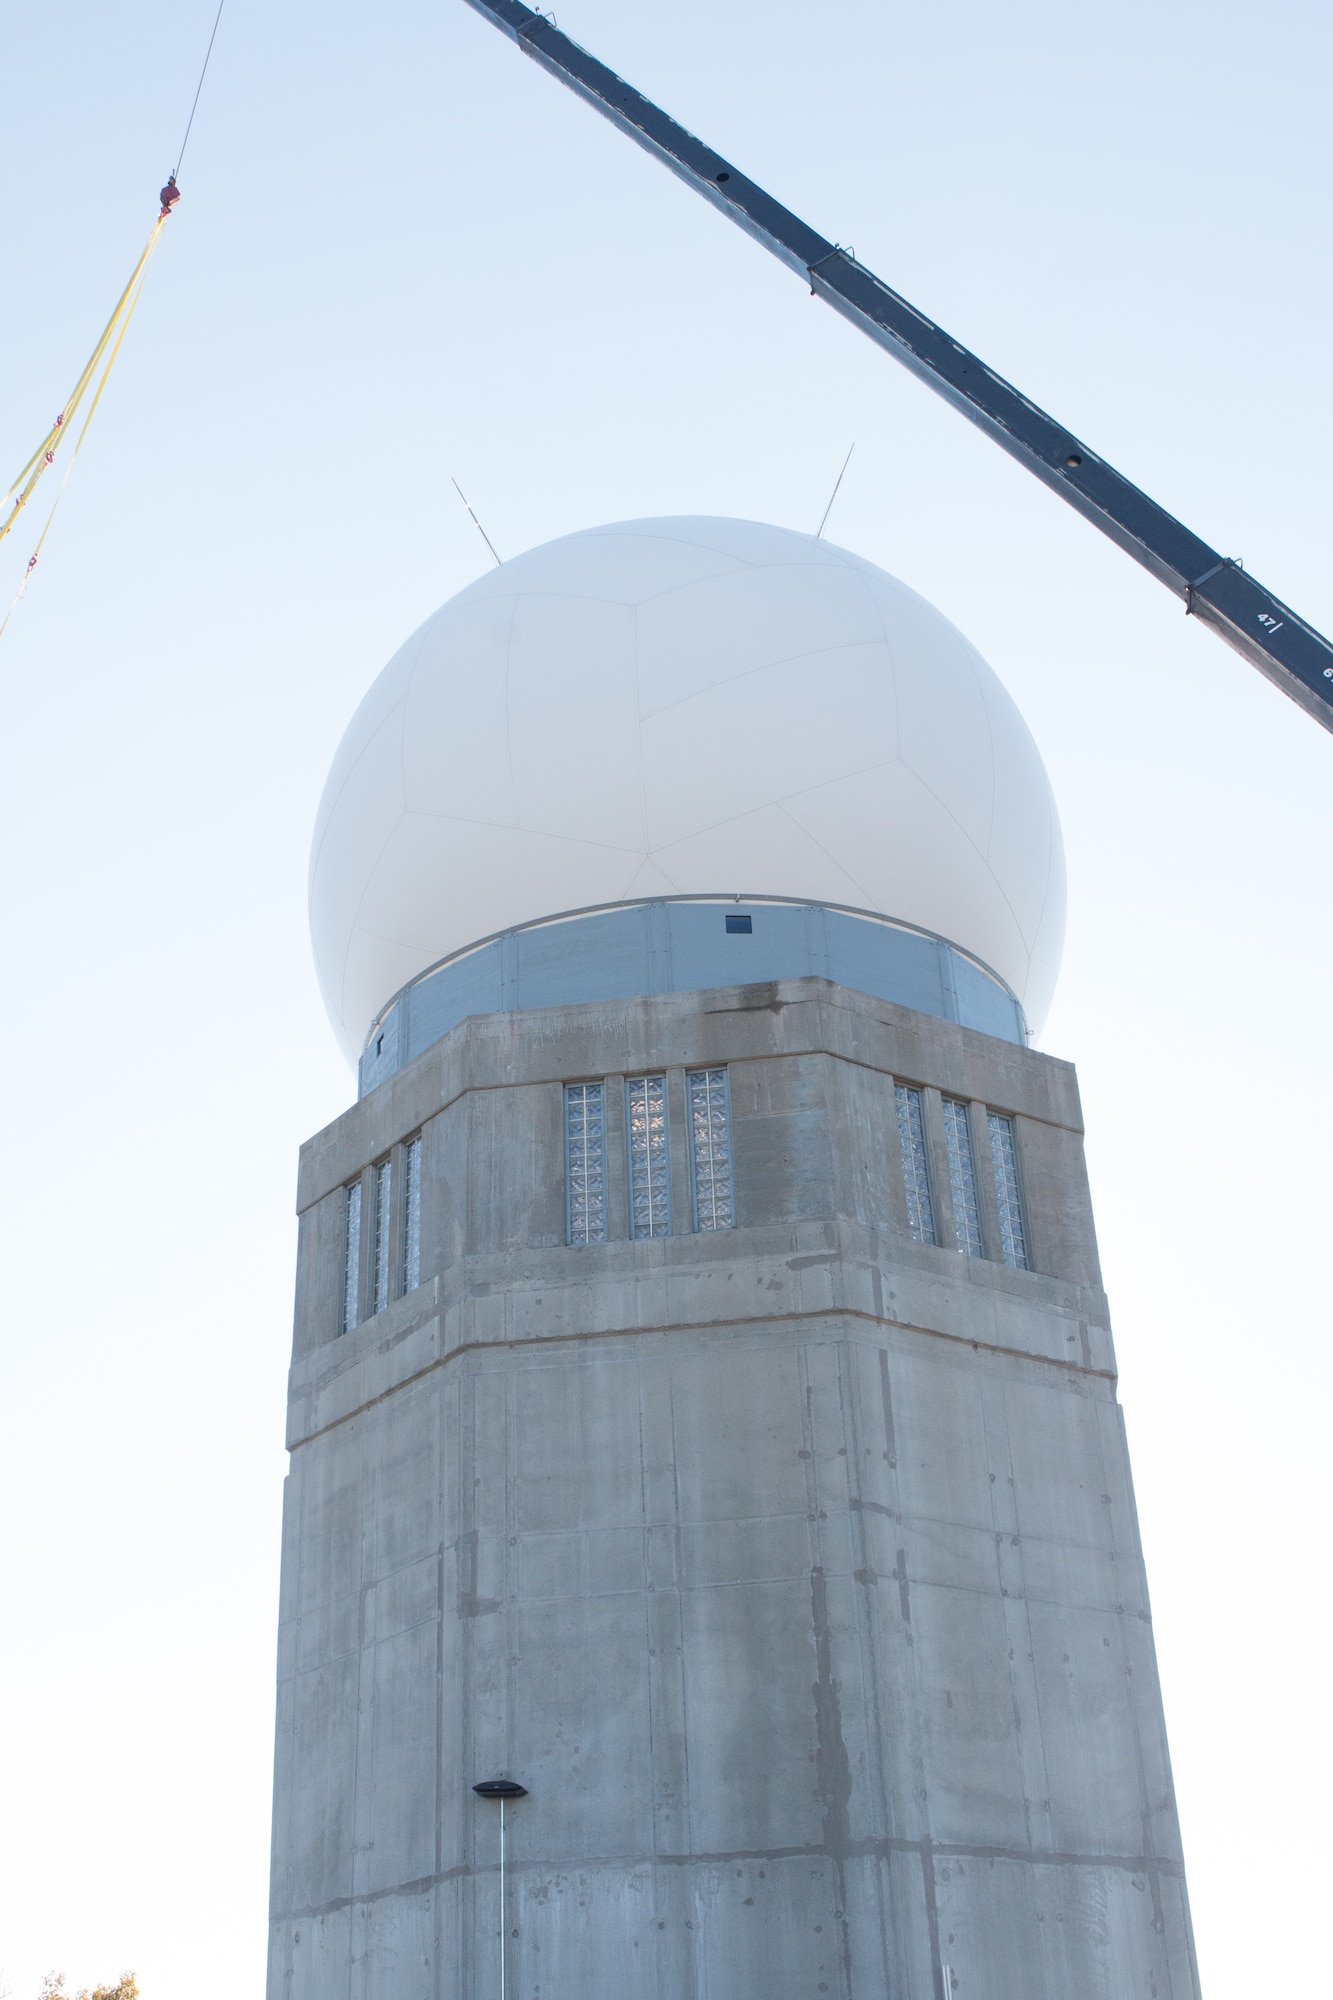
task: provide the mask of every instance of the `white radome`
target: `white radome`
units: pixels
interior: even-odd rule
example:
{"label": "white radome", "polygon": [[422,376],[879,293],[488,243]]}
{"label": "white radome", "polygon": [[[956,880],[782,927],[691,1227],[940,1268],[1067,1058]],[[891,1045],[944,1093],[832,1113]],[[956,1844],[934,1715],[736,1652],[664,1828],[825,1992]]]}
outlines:
{"label": "white radome", "polygon": [[386,665],[355,713],[335,758],[318,813],[309,878],[312,939],[322,990],[337,1032],[354,1061],[375,1016],[402,985],[443,956],[513,924],[577,908],[677,893],[793,896],[865,909],[931,930],[980,958],[1016,991],[1035,1030],[1044,1018],[1058,973],[1066,903],[1059,819],[1039,753],[1013,701],[977,651],[937,610],[878,566],[813,536],[737,519],[667,518],[592,528],[528,551],[467,587],[432,616]]}

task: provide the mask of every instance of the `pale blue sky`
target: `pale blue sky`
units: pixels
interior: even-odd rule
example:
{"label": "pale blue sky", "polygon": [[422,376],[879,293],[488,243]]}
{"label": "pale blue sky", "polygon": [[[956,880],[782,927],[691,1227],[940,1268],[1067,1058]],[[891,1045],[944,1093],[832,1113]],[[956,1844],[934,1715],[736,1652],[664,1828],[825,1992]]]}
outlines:
{"label": "pale blue sky", "polygon": [[[598,520],[675,511],[731,512],[813,529],[850,441],[858,446],[827,532],[930,596],[980,646],[1021,704],[1048,762],[1069,845],[1071,922],[1064,980],[1042,1045],[1079,1063],[1208,2000],[1319,1990],[1327,1878],[1327,1485],[1331,740],[1115,550],[456,0],[383,8],[228,1],[174,219],[34,585],[0,646],[7,1090],[5,1403],[0,1432],[6,1639],[0,1659],[0,1963],[21,2000],[51,1964],[88,1981],[134,1964],[148,2000],[259,1991],[265,1915],[281,1446],[297,1143],[346,1104],[353,1088],[317,1000],[303,915],[309,827],[333,747],[368,681],[422,617],[490,561],[448,483],[458,477],[503,554]],[[1326,631],[1332,630],[1328,9],[1305,3],[911,8],[862,0],[560,0],[559,22],[875,270]],[[0,318],[0,471],[12,477],[62,401],[139,249],[189,107],[213,2],[12,9],[0,45],[6,307]],[[5,602],[28,550],[0,544]]]}

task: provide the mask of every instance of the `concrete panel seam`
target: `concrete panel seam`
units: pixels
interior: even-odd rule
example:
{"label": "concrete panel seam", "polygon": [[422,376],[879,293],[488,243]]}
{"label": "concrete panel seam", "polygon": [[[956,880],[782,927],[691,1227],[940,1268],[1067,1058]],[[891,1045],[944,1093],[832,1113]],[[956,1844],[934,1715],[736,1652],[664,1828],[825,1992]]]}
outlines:
{"label": "concrete panel seam", "polygon": [[[893,1854],[1005,1862],[1036,1867],[1109,1869],[1133,1875],[1157,1874],[1183,1880],[1183,1866],[1174,1856],[1097,1854],[914,1840],[906,1837],[882,1836],[850,1840],[840,1852],[847,1859],[886,1859]],[[469,1875],[497,1875],[498,1863],[474,1861],[404,1883],[352,1893],[321,1904],[283,1911],[285,1922],[310,1921],[349,1909],[394,1899],[424,1895],[444,1883]],[[690,1853],[655,1852],[647,1866],[682,1868],[803,1859],[829,1860],[829,1849],[808,1843],[797,1846]],[[566,1868],[582,1871],[643,1865],[642,1857],[609,1854],[575,1856],[566,1861],[543,1859],[527,1864],[510,1859],[507,1869],[512,1878],[528,1874],[549,1875],[552,1869]]]}
{"label": "concrete panel seam", "polygon": [[1085,1368],[1081,1362],[1009,1347],[903,1321],[885,1319],[853,1307],[832,1306],[801,1313],[748,1316],[727,1321],[683,1322],[650,1327],[627,1327],[462,1343],[358,1405],[355,1409],[289,1443],[291,1453],[327,1435],[452,1362],[470,1354],[566,1346],[581,1347],[610,1340],[717,1331],[752,1326],[788,1326],[828,1320],[851,1321],[941,1341],[977,1352],[1050,1367],[1068,1376],[1087,1376],[1114,1385],[1118,1378],[1112,1371]]}

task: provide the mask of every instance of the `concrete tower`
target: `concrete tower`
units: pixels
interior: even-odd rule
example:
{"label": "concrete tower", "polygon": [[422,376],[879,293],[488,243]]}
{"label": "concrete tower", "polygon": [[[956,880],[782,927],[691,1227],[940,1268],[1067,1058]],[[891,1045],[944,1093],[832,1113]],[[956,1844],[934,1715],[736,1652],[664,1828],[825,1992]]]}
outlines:
{"label": "concrete tower", "polygon": [[[672,519],[599,529],[532,551],[462,592],[413,637],[371,688],[340,749],[321,808],[310,881],[315,952],[331,1015],[359,1069],[359,1102],[303,1149],[279,1672],[269,2000],[1033,2000],[1196,2000],[1198,1991],[1141,1555],[1070,1066],[1029,1048],[1058,971],[1064,896],[1059,829],[1039,755],[1004,689],[956,629],[882,570],[824,542],[747,522]],[[509,1810],[502,1911],[497,1808],[471,1788],[499,1776],[527,1788]]]}

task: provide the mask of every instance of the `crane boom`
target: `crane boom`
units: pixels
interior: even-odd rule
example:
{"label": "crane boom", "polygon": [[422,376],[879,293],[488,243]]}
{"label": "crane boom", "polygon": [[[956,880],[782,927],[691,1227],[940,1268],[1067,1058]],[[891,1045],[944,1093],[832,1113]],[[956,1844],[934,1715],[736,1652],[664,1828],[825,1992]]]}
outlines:
{"label": "crane boom", "polygon": [[1187,611],[1200,618],[1328,729],[1333,730],[1333,645],[1249,575],[1236,559],[1223,557],[836,243],[828,241],[521,0],[468,0],[471,5],[545,69],[581,96],[802,278],[825,300],[1004,448],[1183,600]]}

